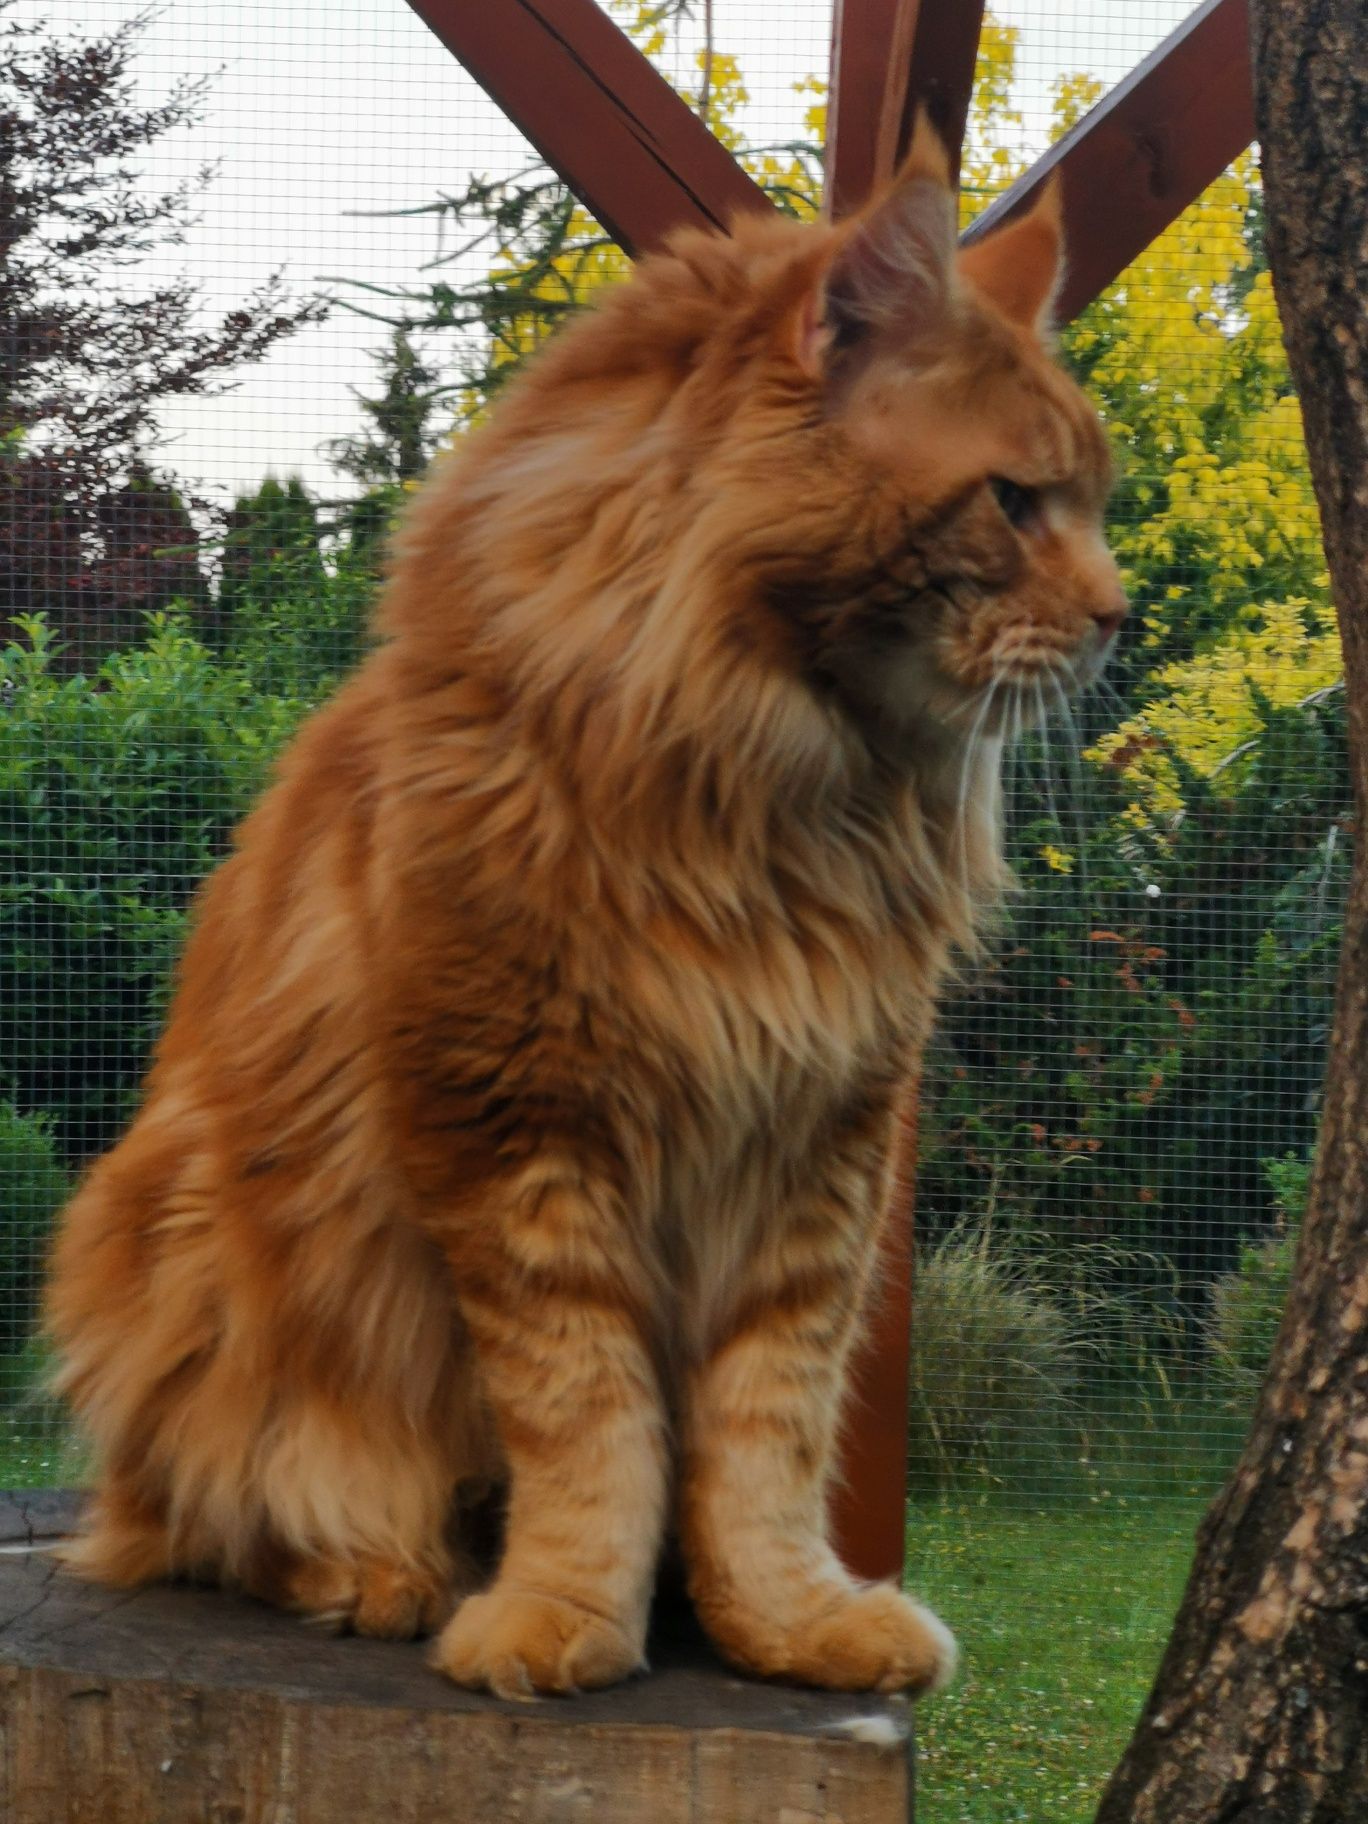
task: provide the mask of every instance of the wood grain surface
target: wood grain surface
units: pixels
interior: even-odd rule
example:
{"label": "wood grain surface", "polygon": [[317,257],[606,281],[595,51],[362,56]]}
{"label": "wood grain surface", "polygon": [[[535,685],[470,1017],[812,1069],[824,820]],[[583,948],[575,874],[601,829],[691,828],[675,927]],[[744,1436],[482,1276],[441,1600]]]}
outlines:
{"label": "wood grain surface", "polygon": [[910,1722],[903,1700],[844,1698],[739,1678],[717,1662],[688,1620],[672,1608],[656,1627],[650,1675],[608,1692],[525,1706],[464,1693],[425,1668],[422,1646],[330,1637],[260,1605],[207,1589],[160,1586],[125,1594],[94,1589],[62,1574],[45,1548],[71,1523],[73,1497],[43,1492],[0,1495],[0,1817],[8,1824],[428,1824],[904,1824],[910,1815]]}

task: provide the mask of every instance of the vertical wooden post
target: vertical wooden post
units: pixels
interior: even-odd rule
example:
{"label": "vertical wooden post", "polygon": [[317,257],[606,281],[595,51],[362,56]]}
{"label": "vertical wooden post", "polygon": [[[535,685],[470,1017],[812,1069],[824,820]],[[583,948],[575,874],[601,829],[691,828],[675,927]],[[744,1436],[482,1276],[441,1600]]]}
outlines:
{"label": "vertical wooden post", "polygon": [[825,179],[826,210],[836,220],[858,208],[895,168],[917,24],[924,7],[934,8],[935,0],[837,0],[833,13]]}
{"label": "vertical wooden post", "polygon": [[857,208],[892,174],[908,146],[918,107],[925,107],[956,163],[964,135],[984,8],[981,0],[837,0],[833,21],[826,171],[826,207],[835,220]]}
{"label": "vertical wooden post", "polygon": [[836,1541],[843,1560],[857,1575],[877,1579],[900,1576],[904,1567],[907,1460],[907,1415],[913,1292],[913,1216],[919,1084],[910,1085],[901,1122],[896,1192],[883,1239],[879,1269],[871,1303],[868,1336],[858,1356],[848,1406],[841,1479],[834,1503]]}
{"label": "vertical wooden post", "polygon": [[[836,219],[861,205],[892,174],[908,143],[918,107],[925,106],[957,165],[966,124],[984,8],[980,0],[837,0],[833,23],[830,111],[827,154],[827,210]],[[904,1567],[907,1458],[907,1412],[912,1306],[914,1172],[916,1155],[916,1085],[910,1086],[901,1132],[898,1191],[885,1234],[866,1343],[857,1359],[848,1409],[842,1476],[834,1513],[838,1549],[850,1569],[869,1578],[899,1577]]]}

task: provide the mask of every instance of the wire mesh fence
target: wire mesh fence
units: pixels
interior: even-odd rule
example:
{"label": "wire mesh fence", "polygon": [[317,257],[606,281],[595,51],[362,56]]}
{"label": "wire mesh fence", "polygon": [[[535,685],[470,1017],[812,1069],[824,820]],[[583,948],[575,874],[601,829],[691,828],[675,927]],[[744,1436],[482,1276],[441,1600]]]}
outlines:
{"label": "wire mesh fence", "polygon": [[[474,424],[520,359],[626,261],[401,0],[277,8],[258,0],[176,0],[137,20],[120,0],[0,1],[0,620],[0,1337],[0,1484],[65,1474],[62,1421],[36,1394],[43,1362],[32,1336],[46,1232],[72,1174],[115,1137],[132,1106],[192,894],[291,731],[361,652],[386,524],[438,444]],[[1286,1285],[1312,1145],[1350,840],[1338,650],[1297,417],[1264,268],[1257,170],[1243,159],[1062,336],[1064,355],[1105,411],[1121,471],[1109,527],[1135,606],[1109,687],[1021,742],[1008,783],[1010,847],[1019,882],[992,953],[951,995],[928,1067],[918,1192],[919,1288],[912,1409],[913,1491],[1088,1499],[1206,1493],[1237,1447]],[[830,6],[781,0],[716,0],[715,5],[616,6],[616,16],[786,208],[819,206]],[[1186,0],[1003,0],[988,14],[964,168],[967,219],[1184,17]]]}

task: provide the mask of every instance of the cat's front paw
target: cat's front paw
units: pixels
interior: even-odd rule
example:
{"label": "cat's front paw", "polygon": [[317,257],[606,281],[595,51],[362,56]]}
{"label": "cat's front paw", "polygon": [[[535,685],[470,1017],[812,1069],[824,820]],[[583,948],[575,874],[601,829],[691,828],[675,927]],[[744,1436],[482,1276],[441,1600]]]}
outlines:
{"label": "cat's front paw", "polygon": [[721,1628],[709,1627],[724,1654],[747,1670],[825,1688],[850,1691],[906,1691],[914,1696],[942,1689],[953,1677],[958,1659],[955,1640],[940,1619],[889,1584],[845,1590],[794,1622],[757,1617],[738,1626],[735,1618]]}
{"label": "cat's front paw", "polygon": [[439,1638],[430,1662],[458,1684],[509,1699],[529,1699],[539,1694],[564,1694],[611,1685],[644,1668],[643,1628],[627,1628],[568,1599],[497,1583],[487,1592],[467,1598]]}
{"label": "cat's front paw", "polygon": [[795,1676],[808,1682],[839,1690],[907,1691],[915,1695],[940,1690],[953,1678],[958,1658],[955,1639],[936,1615],[890,1585],[877,1585],[854,1592],[831,1613],[814,1622],[790,1644]]}

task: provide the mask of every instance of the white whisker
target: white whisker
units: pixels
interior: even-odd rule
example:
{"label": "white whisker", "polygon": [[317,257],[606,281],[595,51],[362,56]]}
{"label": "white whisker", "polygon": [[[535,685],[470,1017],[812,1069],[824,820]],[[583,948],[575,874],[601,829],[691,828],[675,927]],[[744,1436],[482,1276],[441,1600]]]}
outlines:
{"label": "white whisker", "polygon": [[969,856],[969,828],[968,801],[971,773],[979,748],[981,735],[998,689],[999,680],[993,679],[984,695],[966,739],[955,810],[956,831],[958,839],[960,882],[964,900],[965,916],[969,914],[972,902]]}
{"label": "white whisker", "polygon": [[[1104,674],[1100,674],[1089,687],[1090,693],[1096,695],[1100,701],[1106,702],[1120,721],[1129,720],[1135,713]],[[1075,671],[1070,667],[1074,681],[1075,691],[1082,694]]]}
{"label": "white whisker", "polygon": [[996,685],[991,681],[985,690],[976,690],[946,711],[944,719],[948,721],[956,720],[977,709],[983,701],[985,694],[990,697]]}
{"label": "white whisker", "polygon": [[1023,784],[1029,788],[1024,754],[1020,746],[1021,714],[1020,685],[1014,678],[1010,684],[1005,717],[1004,754],[1009,757],[1013,769],[1012,782],[1012,798],[1019,797]]}

